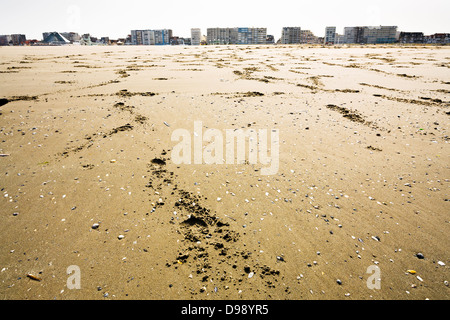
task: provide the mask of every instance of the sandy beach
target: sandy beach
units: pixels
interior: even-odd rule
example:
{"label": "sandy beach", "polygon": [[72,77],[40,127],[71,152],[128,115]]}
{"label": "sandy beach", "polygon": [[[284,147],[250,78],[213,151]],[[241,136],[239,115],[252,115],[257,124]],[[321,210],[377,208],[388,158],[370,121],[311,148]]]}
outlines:
{"label": "sandy beach", "polygon": [[[126,299],[220,299],[327,300],[448,299],[450,226],[449,162],[450,47],[382,46],[324,47],[318,46],[116,46],[0,47],[0,299],[25,299]],[[226,164],[175,164],[172,158],[173,130],[186,129],[194,136],[194,122],[201,122],[203,129],[232,130],[279,130],[279,170],[273,175],[261,175],[262,164],[244,163]],[[80,288],[68,288],[68,268],[75,265],[80,273]]]}

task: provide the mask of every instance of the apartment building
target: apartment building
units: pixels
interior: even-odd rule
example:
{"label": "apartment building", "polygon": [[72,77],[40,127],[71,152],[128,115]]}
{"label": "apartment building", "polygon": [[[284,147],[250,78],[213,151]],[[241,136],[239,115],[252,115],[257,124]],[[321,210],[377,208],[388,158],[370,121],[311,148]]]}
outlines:
{"label": "apartment building", "polygon": [[85,45],[89,46],[94,44],[95,40],[94,37],[90,37],[92,36],[88,33],[89,34],[83,34],[81,37],[80,42],[79,40],[80,45]]}
{"label": "apartment building", "polygon": [[207,43],[210,44],[265,44],[267,37],[267,28],[207,28]]}
{"label": "apartment building", "polygon": [[266,42],[267,33],[267,29],[265,28],[237,28],[237,44],[265,44]]}
{"label": "apartment building", "polygon": [[345,36],[342,34],[337,34],[336,32],[335,40],[335,44],[340,45],[345,43]]}
{"label": "apartment building", "polygon": [[131,44],[134,45],[154,45],[155,43],[155,35],[153,31],[154,30],[131,30]]}
{"label": "apartment building", "polygon": [[237,30],[234,29],[236,28],[208,28],[207,31],[207,43],[210,44],[236,44],[237,42]]}
{"label": "apartment building", "polygon": [[336,27],[326,27],[325,30],[324,44],[335,44],[336,42],[337,33],[336,32]]}
{"label": "apartment building", "polygon": [[350,43],[365,44],[373,44],[392,43],[396,42],[397,26],[362,26],[358,27],[344,27],[344,37],[345,43],[352,44]]}
{"label": "apartment building", "polygon": [[23,34],[13,34],[12,33],[11,38],[12,45],[16,46],[19,45],[24,45],[26,42],[26,36]]}
{"label": "apartment building", "polygon": [[366,27],[364,35],[367,44],[372,44],[393,43],[396,42],[397,31],[397,27],[395,26],[380,26],[376,27]]}
{"label": "apartment building", "polygon": [[191,45],[193,45],[197,46],[201,44],[201,37],[202,39],[201,29],[199,28],[192,28],[191,31]]}
{"label": "apartment building", "polygon": [[43,33],[44,38],[42,42],[42,44],[49,45],[65,45],[70,44],[70,41],[61,34],[62,33],[56,32],[47,32]]}
{"label": "apartment building", "polygon": [[281,44],[299,44],[301,39],[301,28],[299,27],[283,27],[282,29]]}
{"label": "apartment building", "polygon": [[[78,42],[81,40],[81,36],[78,33],[74,32],[58,32],[58,34],[65,38],[67,40],[71,43]],[[43,33],[43,37],[44,41],[49,35],[56,33],[54,32],[45,32]]]}
{"label": "apartment building", "polygon": [[0,46],[6,46],[10,45],[11,39],[11,35],[0,35]]}
{"label": "apartment building", "polygon": [[158,30],[131,30],[131,45],[170,45],[170,38],[172,38],[172,29],[162,29]]}
{"label": "apartment building", "polygon": [[423,43],[424,41],[424,36],[423,32],[400,32],[399,39],[399,43]]}
{"label": "apartment building", "polygon": [[155,44],[156,45],[166,45],[170,44],[170,39],[172,38],[173,34],[171,29],[162,29],[158,30],[154,30]]}
{"label": "apartment building", "polygon": [[72,43],[77,42],[81,40],[81,36],[78,33],[74,32],[61,32],[60,34],[65,38],[71,42]]}
{"label": "apartment building", "polygon": [[345,27],[344,30],[344,41],[346,44],[359,43],[364,43],[363,35],[364,31],[364,27]]}
{"label": "apartment building", "polygon": [[314,44],[318,43],[318,38],[314,35],[312,31],[308,30],[300,30],[300,43],[303,44]]}
{"label": "apartment building", "polygon": [[428,35],[424,37],[424,43],[433,44],[449,44],[450,42],[450,33],[436,33],[432,35]]}
{"label": "apartment building", "polygon": [[111,44],[111,41],[109,37],[101,37],[99,41],[100,44],[109,45]]}

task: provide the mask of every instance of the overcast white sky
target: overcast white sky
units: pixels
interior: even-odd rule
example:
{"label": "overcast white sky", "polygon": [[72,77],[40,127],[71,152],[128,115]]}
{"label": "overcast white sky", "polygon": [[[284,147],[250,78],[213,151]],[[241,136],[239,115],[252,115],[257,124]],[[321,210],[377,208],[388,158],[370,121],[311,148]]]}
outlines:
{"label": "overcast white sky", "polygon": [[173,30],[174,35],[190,38],[190,28],[197,27],[202,28],[202,33],[206,35],[206,27],[267,27],[269,34],[273,34],[277,40],[281,35],[281,28],[285,26],[296,26],[313,31],[316,36],[324,36],[325,26],[337,26],[337,32],[342,34],[344,26],[371,25],[397,25],[399,31],[419,31],[429,34],[441,32],[450,33],[450,0],[374,0],[370,1],[354,0],[335,1],[329,0],[258,0],[157,0],[37,0],[0,0],[0,34],[24,33],[30,39],[42,39],[42,32],[51,31],[89,33],[96,37],[108,36],[113,39],[126,36],[133,29],[154,29],[165,28]]}

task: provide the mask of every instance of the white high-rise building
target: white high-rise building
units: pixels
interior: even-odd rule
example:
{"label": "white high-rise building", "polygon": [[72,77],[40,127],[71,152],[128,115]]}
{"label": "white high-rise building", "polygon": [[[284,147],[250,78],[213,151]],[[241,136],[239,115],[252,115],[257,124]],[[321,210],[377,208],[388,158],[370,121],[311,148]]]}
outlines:
{"label": "white high-rise building", "polygon": [[172,36],[172,30],[168,29],[163,29],[159,30],[131,30],[131,45],[166,45],[170,44],[170,39]]}
{"label": "white high-rise building", "polygon": [[208,44],[265,44],[267,36],[267,28],[246,28],[248,27],[239,28],[207,28],[207,40]]}
{"label": "white high-rise building", "polygon": [[191,45],[193,45],[197,46],[201,44],[201,37],[202,39],[201,29],[199,28],[192,28],[191,31]]}

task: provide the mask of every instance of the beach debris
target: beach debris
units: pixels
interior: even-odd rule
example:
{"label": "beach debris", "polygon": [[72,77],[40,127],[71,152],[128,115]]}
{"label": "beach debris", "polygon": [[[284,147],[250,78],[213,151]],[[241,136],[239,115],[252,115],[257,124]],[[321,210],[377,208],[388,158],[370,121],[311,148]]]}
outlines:
{"label": "beach debris", "polygon": [[408,270],[406,271],[410,274],[416,274],[416,271],[414,270]]}
{"label": "beach debris", "polygon": [[371,146],[367,146],[367,149],[375,151],[382,151],[382,149],[377,147],[374,147],[370,145]]}
{"label": "beach debris", "polygon": [[99,228],[100,224],[99,223],[95,223],[91,226],[92,230],[93,228],[94,230]]}
{"label": "beach debris", "polygon": [[442,266],[445,266],[445,263],[441,261],[438,261],[437,263]]}
{"label": "beach debris", "polygon": [[155,158],[150,161],[152,162],[150,163],[159,165],[163,166],[161,165],[166,165],[166,162],[164,160],[157,158]]}
{"label": "beach debris", "polygon": [[164,124],[168,127],[170,127],[170,123],[169,125],[168,123],[164,121]]}
{"label": "beach debris", "polygon": [[121,240],[126,236],[123,235],[119,235],[118,238],[120,240]]}
{"label": "beach debris", "polygon": [[10,156],[10,154],[0,154],[0,157],[6,157]]}
{"label": "beach debris", "polygon": [[156,95],[156,93],[150,92],[130,92],[126,89],[123,89],[116,93],[115,95],[122,97],[126,97],[141,96],[149,96],[151,97]]}
{"label": "beach debris", "polygon": [[424,259],[424,255],[423,254],[419,252],[419,253],[416,254],[416,257],[419,259]]}
{"label": "beach debris", "polygon": [[26,275],[27,277],[35,281],[39,281],[43,280],[39,277],[29,273],[29,274]]}

